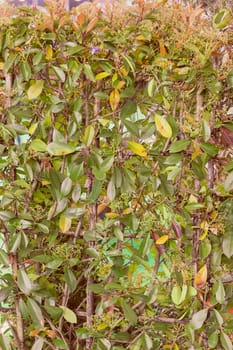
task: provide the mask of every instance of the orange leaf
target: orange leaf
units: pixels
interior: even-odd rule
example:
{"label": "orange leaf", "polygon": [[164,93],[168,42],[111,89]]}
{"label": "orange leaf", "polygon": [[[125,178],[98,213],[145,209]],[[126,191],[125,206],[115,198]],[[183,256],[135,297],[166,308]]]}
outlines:
{"label": "orange leaf", "polygon": [[38,335],[41,331],[42,330],[36,329],[32,330],[29,334],[29,336],[34,337]]}
{"label": "orange leaf", "polygon": [[54,339],[56,336],[56,332],[54,330],[48,329],[47,331],[46,329],[46,334],[49,338]]}
{"label": "orange leaf", "polygon": [[160,53],[163,58],[166,54],[166,49],[163,43],[161,42],[159,42],[160,52]]}
{"label": "orange leaf", "polygon": [[98,21],[98,17],[94,17],[89,23],[86,29],[86,33],[90,32],[94,27]]}
{"label": "orange leaf", "polygon": [[208,276],[207,267],[205,264],[197,273],[194,280],[194,284],[197,288],[201,288],[204,287],[207,281],[207,274]]}
{"label": "orange leaf", "polygon": [[81,13],[77,16],[77,21],[80,26],[82,26],[84,23],[86,18],[85,14]]}

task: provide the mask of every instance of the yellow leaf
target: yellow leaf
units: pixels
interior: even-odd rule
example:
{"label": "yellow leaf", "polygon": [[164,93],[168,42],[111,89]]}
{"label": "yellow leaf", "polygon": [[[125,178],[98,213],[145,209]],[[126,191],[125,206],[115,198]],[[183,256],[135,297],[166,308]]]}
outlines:
{"label": "yellow leaf", "polygon": [[144,146],[140,144],[133,141],[129,141],[128,144],[128,148],[134,152],[136,154],[142,157],[147,157],[147,152]]}
{"label": "yellow leaf", "polygon": [[200,288],[204,287],[207,281],[207,275],[208,275],[207,271],[207,267],[205,264],[197,273],[195,277],[194,282],[195,287]]}
{"label": "yellow leaf", "polygon": [[97,325],[97,330],[100,331],[105,329],[109,326],[105,323],[100,323],[102,324]]}
{"label": "yellow leaf", "polygon": [[42,186],[46,186],[50,184],[51,184],[51,182],[47,180],[42,180],[41,182]]}
{"label": "yellow leaf", "polygon": [[3,70],[4,64],[4,62],[0,62],[0,70]]}
{"label": "yellow leaf", "polygon": [[131,208],[126,208],[123,212],[122,214],[125,215],[131,214],[133,211],[133,209]]}
{"label": "yellow leaf", "polygon": [[179,350],[179,348],[177,344],[175,342],[173,349],[174,350]]}
{"label": "yellow leaf", "polygon": [[161,116],[157,114],[155,116],[155,121],[156,127],[158,131],[163,137],[167,138],[171,138],[172,136],[172,130],[169,124],[165,118],[166,117]]}
{"label": "yellow leaf", "polygon": [[112,212],[107,213],[105,214],[106,218],[111,219],[117,218],[119,215],[119,214]]}
{"label": "yellow leaf", "polygon": [[158,245],[162,245],[163,244],[168,240],[169,236],[168,235],[164,235],[162,236],[156,240],[156,244]]}
{"label": "yellow leaf", "polygon": [[203,233],[199,238],[200,241],[204,240],[206,237],[208,233],[208,229],[205,229]]}
{"label": "yellow leaf", "polygon": [[36,129],[37,129],[38,123],[34,123],[30,125],[32,126],[29,127],[29,134],[32,135],[33,135]]}
{"label": "yellow leaf", "polygon": [[47,46],[46,49],[46,57],[45,55],[46,60],[50,61],[52,59],[53,55],[53,51],[51,47],[52,46]]}
{"label": "yellow leaf", "polygon": [[120,100],[120,96],[119,91],[115,89],[115,90],[112,91],[109,98],[111,108],[114,112],[116,110],[119,104]]}
{"label": "yellow leaf", "polygon": [[62,214],[60,217],[59,223],[59,227],[62,233],[66,233],[70,228],[72,223],[72,220],[71,219],[66,217],[66,216]]}

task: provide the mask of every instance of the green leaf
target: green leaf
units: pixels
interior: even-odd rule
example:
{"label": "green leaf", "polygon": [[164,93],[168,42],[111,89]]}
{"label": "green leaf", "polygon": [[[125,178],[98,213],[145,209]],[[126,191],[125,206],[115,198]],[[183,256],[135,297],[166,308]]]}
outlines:
{"label": "green leaf", "polygon": [[178,286],[174,286],[172,290],[171,296],[172,300],[175,305],[179,305],[180,304],[181,294],[182,292],[180,286],[176,285]]}
{"label": "green leaf", "polygon": [[92,81],[95,82],[95,78],[91,67],[89,64],[85,64],[84,67],[84,72],[87,78]]}
{"label": "green leaf", "polygon": [[224,189],[229,192],[233,190],[233,171],[229,173],[225,180],[224,185]]}
{"label": "green leaf", "polygon": [[79,184],[76,184],[74,187],[73,191],[72,192],[72,199],[76,204],[80,198],[81,194],[81,188]]}
{"label": "green leaf", "polygon": [[208,143],[200,143],[200,148],[206,153],[212,157],[214,157],[218,154],[219,150],[220,149],[216,146],[212,144]]}
{"label": "green leaf", "polygon": [[217,321],[219,327],[221,327],[223,325],[223,321],[224,322],[222,317],[219,312],[215,309],[213,309],[213,311],[215,315],[215,317]]}
{"label": "green leaf", "polygon": [[87,147],[89,147],[93,141],[95,134],[95,130],[93,126],[92,125],[88,125],[90,126],[87,126],[84,133],[83,142]]}
{"label": "green leaf", "polygon": [[4,65],[3,69],[5,74],[8,73],[8,72],[14,63],[18,55],[19,54],[14,54],[9,56],[4,64]]}
{"label": "green leaf", "polygon": [[218,343],[219,339],[218,333],[216,329],[209,337],[208,340],[208,344],[210,348],[211,349],[215,349]]}
{"label": "green leaf", "polygon": [[68,177],[66,177],[63,181],[61,185],[61,187],[60,191],[62,196],[67,196],[70,192],[72,188],[72,180]]}
{"label": "green leaf", "polygon": [[202,136],[205,142],[206,142],[210,139],[211,135],[211,131],[209,123],[205,120],[203,120],[202,123]]}
{"label": "green leaf", "polygon": [[232,350],[233,348],[232,343],[229,337],[225,332],[221,331],[220,338],[221,345],[223,346],[224,350]]}
{"label": "green leaf", "polygon": [[130,69],[132,72],[135,77],[135,66],[134,62],[131,57],[124,55],[123,54],[123,59],[124,65],[127,70]]}
{"label": "green leaf", "polygon": [[31,349],[32,350],[42,350],[44,342],[44,339],[40,337],[39,339],[36,339]]}
{"label": "green leaf", "polygon": [[20,66],[20,69],[23,76],[23,79],[26,81],[30,80],[31,76],[31,70],[30,66],[28,62],[22,62]]}
{"label": "green leaf", "polygon": [[97,344],[96,350],[110,350],[111,348],[111,344],[109,340],[105,338],[100,338],[102,339],[98,339]]}
{"label": "green leaf", "polygon": [[8,340],[8,337],[6,336],[2,333],[0,333],[0,344],[1,350],[10,350],[12,349]]}
{"label": "green leaf", "polygon": [[216,300],[221,304],[223,304],[225,301],[225,290],[222,282],[219,279],[218,283],[218,287],[216,293]]}
{"label": "green leaf", "polygon": [[8,221],[14,218],[15,216],[16,215],[12,212],[7,210],[3,211],[0,211],[0,220],[4,221]]}
{"label": "green leaf", "polygon": [[223,29],[231,23],[232,18],[230,10],[227,9],[227,8],[223,8],[214,16],[213,21],[213,26],[218,29]]}
{"label": "green leaf", "polygon": [[60,82],[65,82],[66,76],[64,72],[61,68],[53,66],[52,67],[53,69],[58,78],[62,81]]}
{"label": "green leaf", "polygon": [[96,200],[99,196],[102,190],[102,184],[103,182],[99,180],[95,179],[93,183],[91,192],[88,199],[92,202],[96,201]]}
{"label": "green leaf", "polygon": [[60,307],[63,311],[63,316],[66,321],[73,324],[76,323],[77,323],[77,319],[76,315],[72,310],[67,307],[63,306],[60,306]]}
{"label": "green leaf", "polygon": [[107,196],[111,202],[112,201],[113,201],[116,195],[116,191],[115,186],[113,180],[114,179],[111,179],[108,184],[107,189]]}
{"label": "green leaf", "polygon": [[47,144],[42,141],[43,140],[38,139],[34,139],[31,143],[30,145],[30,149],[31,149],[37,152],[45,152],[47,149]]}
{"label": "green leaf", "polygon": [[114,235],[118,240],[123,241],[124,239],[123,233],[122,232],[119,226],[115,226],[114,229]]}
{"label": "green leaf", "polygon": [[96,82],[97,81],[105,78],[109,76],[110,75],[112,74],[109,72],[100,72],[102,73],[98,73],[95,77]]}
{"label": "green leaf", "polygon": [[17,282],[18,286],[23,293],[27,295],[29,295],[31,293],[32,289],[32,283],[24,269],[19,269],[17,273]]}
{"label": "green leaf", "polygon": [[228,75],[226,81],[229,87],[233,87],[233,70],[231,70]]}
{"label": "green leaf", "polygon": [[0,264],[7,266],[9,265],[9,259],[8,255],[4,249],[0,248]]}
{"label": "green leaf", "polygon": [[65,143],[51,142],[53,143],[48,144],[47,149],[48,153],[54,156],[62,156],[70,154],[75,152],[76,148],[75,147]]}
{"label": "green leaf", "polygon": [[206,319],[208,314],[208,310],[207,309],[203,309],[195,313],[194,314],[190,322],[190,326],[195,330],[196,330],[201,328]]}
{"label": "green leaf", "polygon": [[136,325],[137,323],[137,316],[135,312],[127,302],[123,299],[120,300],[121,304],[124,314],[126,318],[132,325]]}
{"label": "green leaf", "polygon": [[153,78],[149,80],[147,87],[148,96],[151,97],[153,97],[155,90],[156,86],[156,82],[154,78]]}
{"label": "green leaf", "polygon": [[172,131],[171,127],[167,121],[166,118],[158,114],[155,114],[155,118],[154,116],[156,127],[158,131],[163,137],[167,138],[171,138],[172,136]]}
{"label": "green leaf", "polygon": [[30,87],[27,92],[28,98],[30,100],[36,99],[41,94],[43,90],[44,85],[44,81],[42,80],[36,80]]}
{"label": "green leaf", "polygon": [[27,300],[27,306],[29,314],[34,324],[34,327],[39,329],[43,329],[44,327],[44,319],[40,308],[38,304],[33,299],[29,298]]}
{"label": "green leaf", "polygon": [[65,269],[64,278],[67,284],[70,291],[70,292],[74,292],[76,288],[77,284],[77,279],[75,275],[72,270],[68,268],[69,269]]}
{"label": "green leaf", "polygon": [[233,235],[230,233],[228,233],[223,239],[222,247],[224,255],[229,258],[231,258],[233,254]]}
{"label": "green leaf", "polygon": [[190,143],[190,140],[180,140],[173,142],[169,148],[171,154],[172,153],[176,153],[182,151],[186,149]]}

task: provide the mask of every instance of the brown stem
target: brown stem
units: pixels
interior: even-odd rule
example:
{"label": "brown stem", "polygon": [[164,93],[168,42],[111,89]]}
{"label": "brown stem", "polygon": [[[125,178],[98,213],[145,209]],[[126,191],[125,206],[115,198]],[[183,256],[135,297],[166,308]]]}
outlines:
{"label": "brown stem", "polygon": [[[16,323],[16,329],[17,337],[15,337],[16,343],[17,341],[17,346],[19,350],[25,350],[24,337],[24,328],[22,315],[20,309],[19,298],[17,294],[15,297],[15,303]],[[12,255],[12,268],[13,274],[15,281],[17,281],[18,263],[16,254]]]}

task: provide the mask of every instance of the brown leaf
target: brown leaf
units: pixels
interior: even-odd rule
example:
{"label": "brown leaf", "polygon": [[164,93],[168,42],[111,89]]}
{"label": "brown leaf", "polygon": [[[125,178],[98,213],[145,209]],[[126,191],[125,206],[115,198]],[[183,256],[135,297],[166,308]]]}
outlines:
{"label": "brown leaf", "polygon": [[227,128],[223,126],[220,127],[221,137],[221,141],[222,145],[226,146],[227,147],[232,146],[233,144],[233,131],[232,131]]}
{"label": "brown leaf", "polygon": [[203,288],[206,285],[208,272],[207,271],[207,267],[205,264],[197,273],[195,277],[194,282],[195,287],[199,288]]}
{"label": "brown leaf", "polygon": [[172,228],[177,239],[178,239],[180,238],[182,233],[182,229],[180,224],[173,220],[172,223]]}

